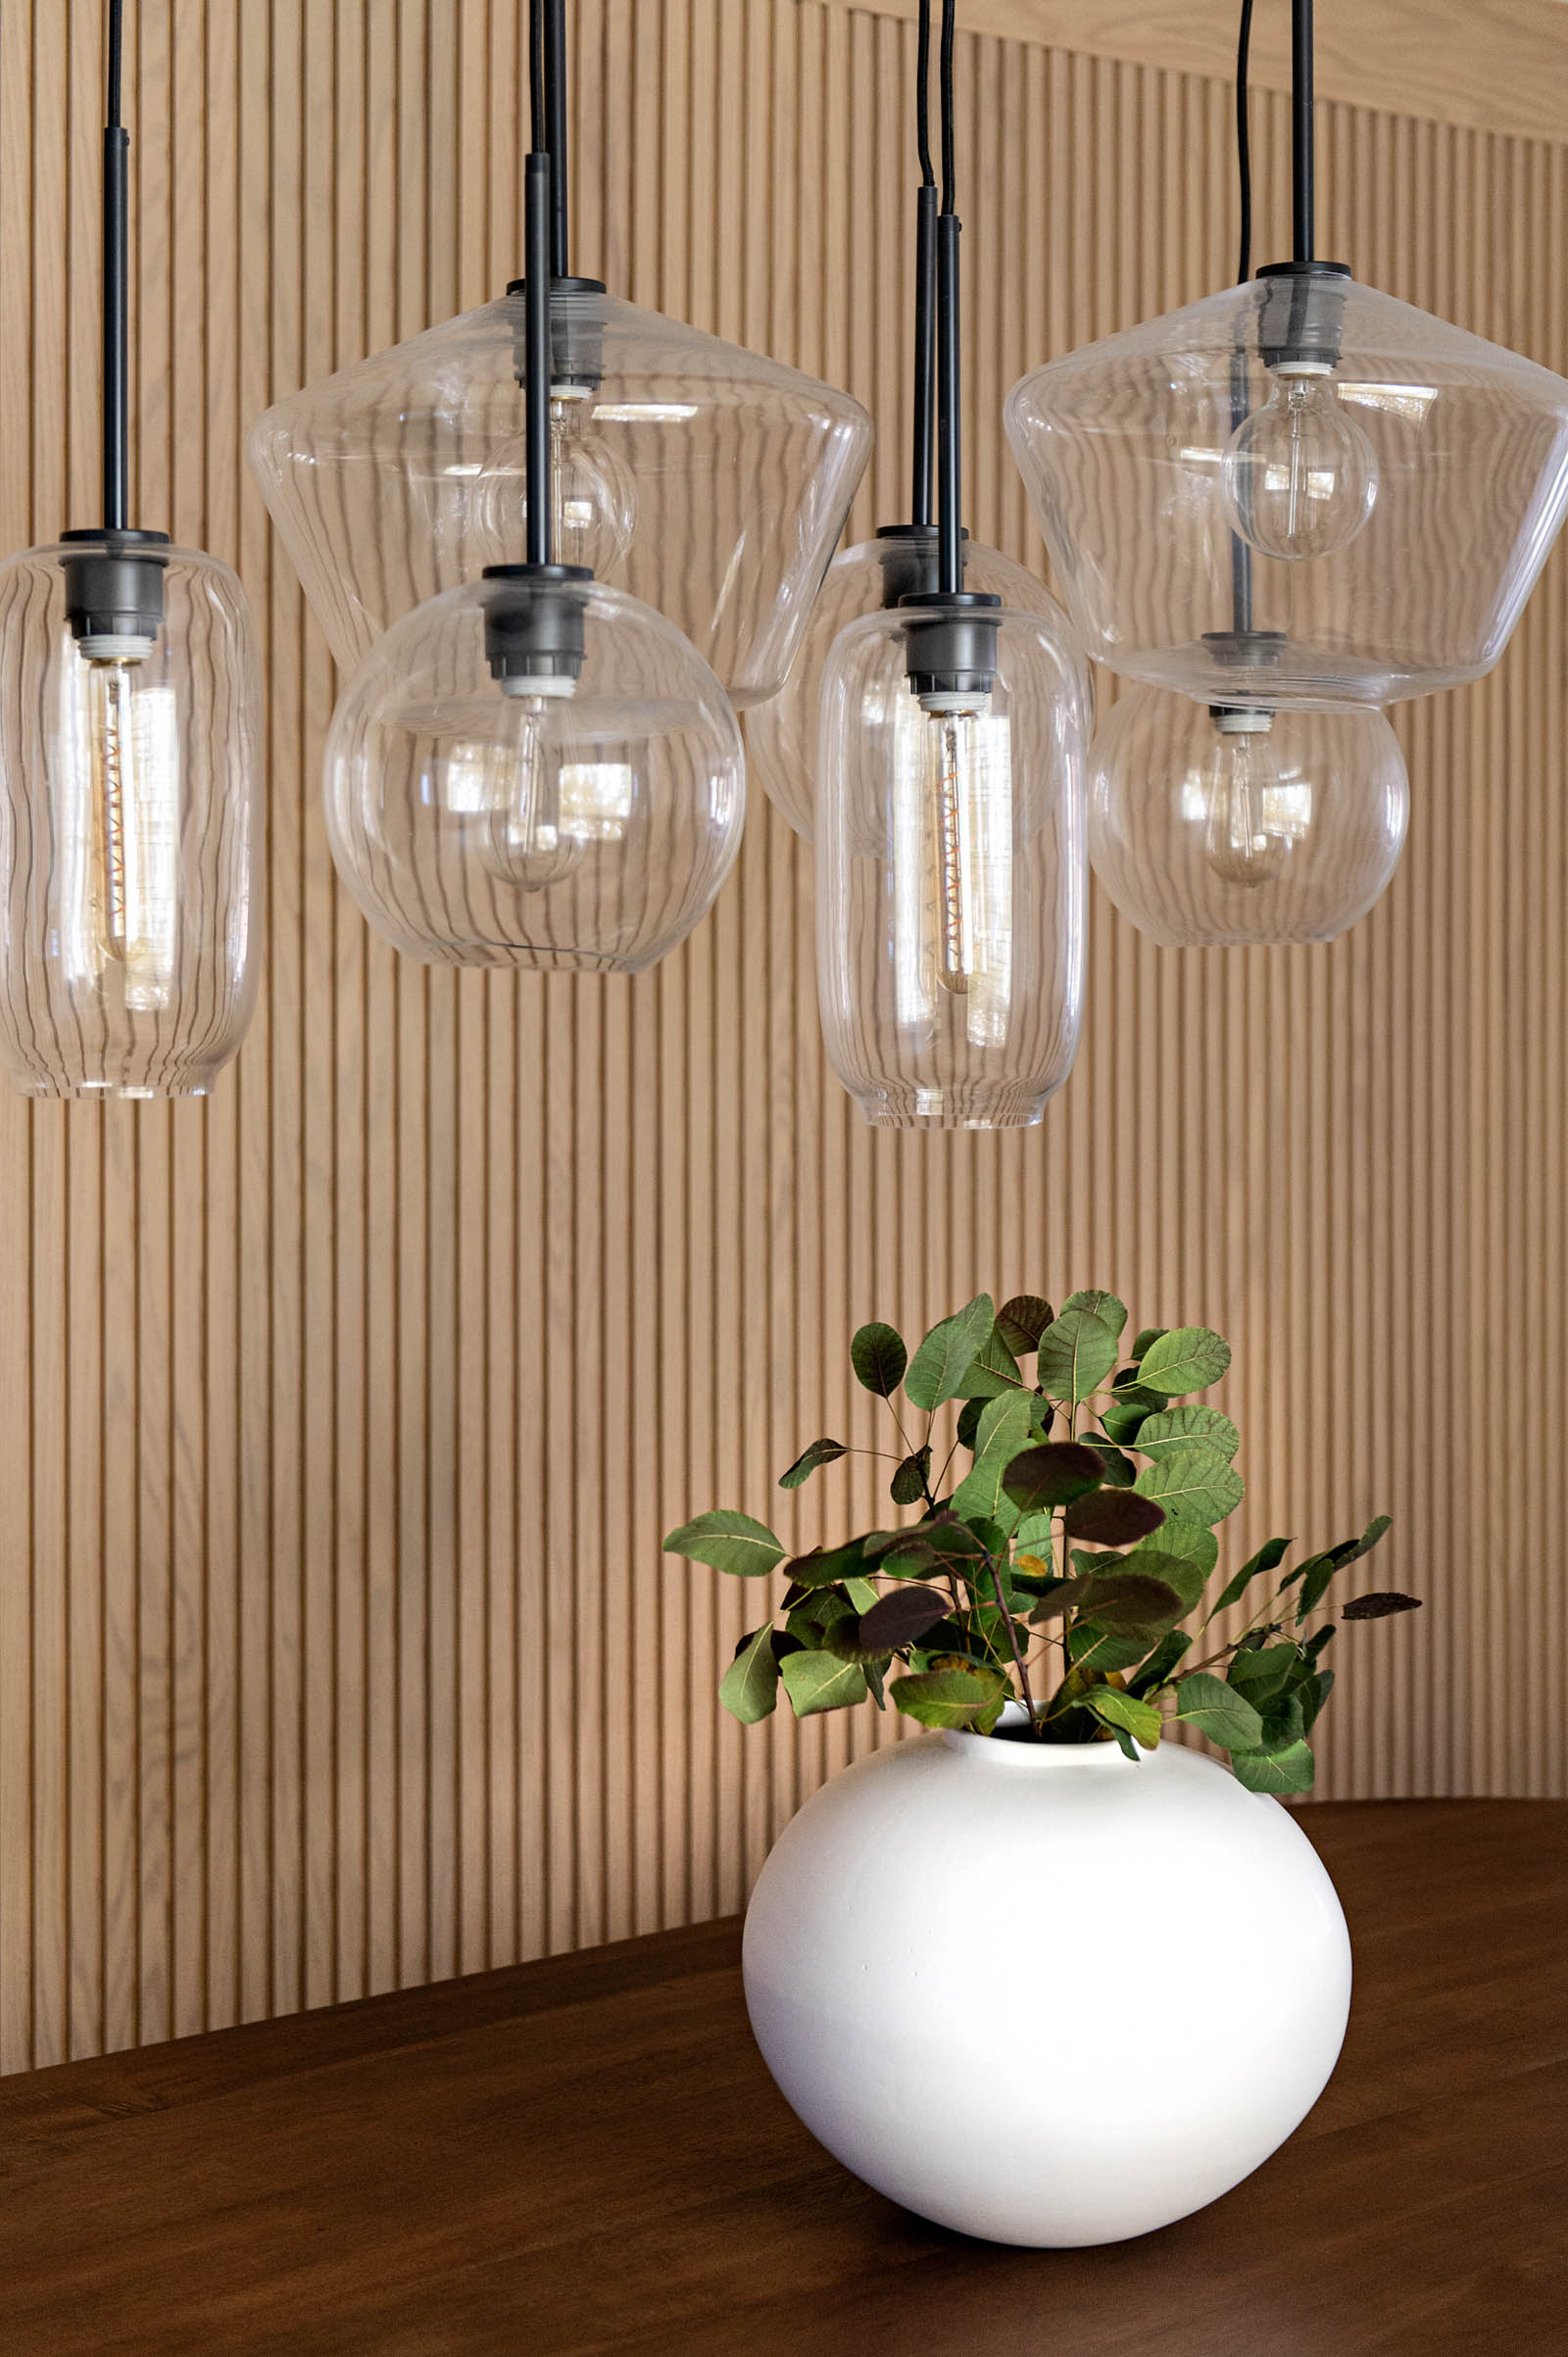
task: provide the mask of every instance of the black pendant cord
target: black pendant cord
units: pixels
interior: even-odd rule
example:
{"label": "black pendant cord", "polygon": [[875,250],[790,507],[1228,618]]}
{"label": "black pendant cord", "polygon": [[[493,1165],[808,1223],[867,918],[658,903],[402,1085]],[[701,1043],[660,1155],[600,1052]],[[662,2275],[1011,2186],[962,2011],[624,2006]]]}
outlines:
{"label": "black pendant cord", "polygon": [[535,148],[543,147],[551,159],[550,256],[553,276],[564,279],[568,275],[568,236],[566,52],[565,0],[545,0],[543,38],[543,71],[545,93],[545,138],[535,138]]}
{"label": "black pendant cord", "polygon": [[1313,0],[1292,0],[1292,76],[1294,261],[1298,265],[1315,261],[1315,172]]}
{"label": "black pendant cord", "polygon": [[106,123],[103,149],[103,516],[105,531],[124,531],[128,513],[128,134],[122,122],[122,0],[108,0]]}
{"label": "black pendant cord", "polygon": [[529,153],[525,165],[525,459],[527,561],[530,565],[550,565],[553,562],[550,405],[551,366],[550,301],[551,286],[552,161],[548,153]]}
{"label": "black pendant cord", "polygon": [[932,522],[932,480],[935,447],[936,358],[935,333],[938,195],[929,138],[931,0],[919,0],[916,76],[916,123],[920,184],[917,192],[915,284],[912,461],[910,521],[916,528],[929,530]]}
{"label": "black pendant cord", "polygon": [[1235,283],[1244,285],[1250,276],[1252,234],[1252,204],[1249,95],[1250,52],[1253,0],[1242,0],[1237,53],[1235,120],[1239,192],[1239,256]]}
{"label": "black pendant cord", "polygon": [[[1242,0],[1236,71],[1236,129],[1240,214],[1237,284],[1245,284],[1250,276],[1252,221],[1249,98],[1250,49],[1253,0]],[[1231,533],[1232,565],[1232,628],[1239,637],[1251,633],[1253,613],[1251,550],[1240,533]],[[1239,322],[1230,368],[1230,416],[1233,434],[1250,415],[1250,371],[1245,340],[1245,316]]]}
{"label": "black pendant cord", "polygon": [[936,257],[939,592],[952,598],[962,591],[959,299],[959,222],[956,210],[954,62],[956,0],[944,0],[940,70],[942,182]]}

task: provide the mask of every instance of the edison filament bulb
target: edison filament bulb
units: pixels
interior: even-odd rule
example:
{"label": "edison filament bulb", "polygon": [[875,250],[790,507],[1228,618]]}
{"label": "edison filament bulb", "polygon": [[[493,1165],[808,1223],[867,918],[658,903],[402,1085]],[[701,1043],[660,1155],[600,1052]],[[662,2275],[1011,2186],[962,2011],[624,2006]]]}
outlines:
{"label": "edison filament bulb", "polygon": [[1279,878],[1300,828],[1294,815],[1287,787],[1272,754],[1274,715],[1267,711],[1216,708],[1211,713],[1215,743],[1206,773],[1205,857],[1214,874],[1224,881],[1251,888]]}
{"label": "edison filament bulb", "polygon": [[1332,555],[1351,542],[1369,520],[1377,498],[1379,466],[1370,441],[1343,406],[1325,363],[1279,363],[1270,400],[1239,426],[1225,449],[1220,474],[1228,519],[1250,547],[1262,555],[1294,562]]}

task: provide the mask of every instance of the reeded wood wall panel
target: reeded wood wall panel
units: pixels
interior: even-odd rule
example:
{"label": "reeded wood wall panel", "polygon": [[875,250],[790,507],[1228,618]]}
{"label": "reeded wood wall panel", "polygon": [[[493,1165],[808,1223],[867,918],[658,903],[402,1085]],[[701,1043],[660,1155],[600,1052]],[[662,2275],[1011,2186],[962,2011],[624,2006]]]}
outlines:
{"label": "reeded wood wall panel", "polygon": [[[872,1725],[735,1730],[711,1695],[749,1598],[659,1553],[666,1527],[719,1499],[769,1513],[774,1473],[818,1430],[867,1440],[873,1407],[846,1379],[847,1331],[873,1313],[914,1329],[973,1290],[1111,1283],[1146,1320],[1207,1319],[1231,1335],[1250,1498],[1237,1534],[1337,1535],[1381,1506],[1396,1517],[1378,1574],[1430,1599],[1419,1618],[1349,1634],[1322,1751],[1329,1793],[1561,1792],[1565,1779],[1564,1608],[1557,1472],[1564,1443],[1565,573],[1558,554],[1496,678],[1400,715],[1415,789],[1411,844],[1391,893],[1331,950],[1194,955],[1154,951],[1097,899],[1084,1052],[1042,1130],[995,1138],[870,1135],[823,1070],[815,1021],[808,863],[764,805],[714,914],[683,952],[639,980],[456,976],[398,963],[333,886],[317,787],[334,675],[237,457],[244,423],[279,392],[497,291],[520,256],[520,0],[140,0],[135,44],[139,516],[238,564],[266,633],[271,782],[266,998],[246,1050],[208,1105],[131,1109],[0,1102],[0,2063],[11,2069],[474,1968],[737,1906],[776,1825]],[[577,259],[625,293],[846,382],[875,409],[884,437],[858,522],[897,516],[904,503],[911,26],[816,0],[578,0]],[[966,36],[961,51],[974,528],[1020,559],[1039,556],[997,423],[1003,392],[1026,364],[1226,282],[1234,231],[1226,88],[1176,73]],[[22,546],[94,514],[99,0],[0,0],[0,541]],[[1324,112],[1324,243],[1375,283],[1568,368],[1563,147],[1332,106]],[[793,1536],[876,1502],[874,1486],[840,1467],[782,1513]],[[1283,231],[1284,102],[1258,102],[1265,246]]]}

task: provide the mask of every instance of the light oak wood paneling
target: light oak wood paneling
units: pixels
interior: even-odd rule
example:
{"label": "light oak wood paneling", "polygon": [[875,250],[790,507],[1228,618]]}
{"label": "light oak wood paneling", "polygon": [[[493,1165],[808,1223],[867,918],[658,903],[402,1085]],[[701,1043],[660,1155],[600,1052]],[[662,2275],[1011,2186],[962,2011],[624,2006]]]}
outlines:
{"label": "light oak wood paneling", "polygon": [[[887,1728],[840,1721],[743,1733],[717,1716],[713,1681],[753,1598],[659,1553],[664,1529],[720,1498],[769,1513],[773,1474],[818,1430],[869,1440],[874,1407],[847,1378],[847,1332],[874,1313],[914,1329],[973,1290],[1112,1283],[1147,1320],[1207,1319],[1231,1334],[1251,1496],[1237,1532],[1335,1536],[1382,1506],[1396,1520],[1378,1577],[1427,1595],[1423,1615],[1349,1635],[1322,1752],[1329,1794],[1561,1792],[1568,1719],[1556,1469],[1564,1442],[1564,567],[1557,556],[1495,679],[1399,715],[1415,790],[1411,844],[1390,895],[1332,949],[1202,956],[1153,950],[1096,900],[1085,1047],[1041,1130],[1007,1137],[870,1135],[824,1072],[815,1020],[808,859],[764,805],[714,912],[682,953],[636,980],[440,973],[398,962],[334,887],[316,782],[333,670],[238,459],[242,426],[277,394],[498,290],[520,253],[521,0],[141,0],[133,41],[140,515],[237,563],[266,638],[270,771],[267,990],[246,1049],[207,1105],[104,1108],[0,1101],[0,2063],[8,2070],[433,1978],[737,1907],[774,1830],[822,1776]],[[899,515],[906,493],[910,25],[831,0],[575,0],[578,262],[629,295],[843,381],[874,407],[884,435],[856,528]],[[1200,74],[997,36],[961,42],[973,528],[1026,563],[1040,555],[997,424],[1002,396],[1026,364],[1225,283],[1233,236],[1228,90]],[[44,541],[95,509],[98,0],[0,0],[0,320],[12,369],[0,415],[0,545]],[[1339,95],[1323,111],[1324,244],[1391,290],[1565,368],[1568,154],[1551,141],[1360,108]],[[792,1538],[878,1506],[874,1484],[840,1467],[780,1510]],[[1259,96],[1260,249],[1285,223],[1286,107]]]}

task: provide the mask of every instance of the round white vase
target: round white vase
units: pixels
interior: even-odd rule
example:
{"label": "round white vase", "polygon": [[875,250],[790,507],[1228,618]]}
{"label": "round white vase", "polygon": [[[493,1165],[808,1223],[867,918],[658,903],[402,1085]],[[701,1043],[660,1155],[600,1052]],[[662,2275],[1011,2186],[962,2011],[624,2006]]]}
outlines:
{"label": "round white vase", "polygon": [[787,1827],[762,1869],[746,1917],[743,1975],[752,2026],[771,2074],[800,2119],[841,2162],[884,2194],[939,2224],[1002,2243],[1082,2246],[1146,2234],[1206,2205],[1253,2171],[1298,2125],[1328,2081],[1344,2039],[1352,1979],[1348,1932],[1332,1883],[1305,1835],[1274,1798],[1250,1793],[1216,1761],[1171,1743],[1129,1761],[1112,1742],[1073,1747],[950,1732],[902,1743],[858,1761],[816,1793]]}

